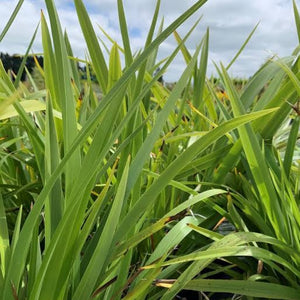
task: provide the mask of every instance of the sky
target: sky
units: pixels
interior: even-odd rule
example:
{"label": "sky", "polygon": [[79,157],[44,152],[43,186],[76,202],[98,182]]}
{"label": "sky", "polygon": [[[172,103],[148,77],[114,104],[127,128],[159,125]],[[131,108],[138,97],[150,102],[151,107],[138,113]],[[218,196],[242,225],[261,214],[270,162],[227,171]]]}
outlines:
{"label": "sky", "polygon": [[[192,54],[208,27],[210,37],[209,52],[208,75],[216,74],[214,63],[218,64],[221,62],[225,65],[231,61],[257,23],[260,23],[252,38],[229,72],[233,77],[247,78],[253,74],[265,60],[274,55],[281,57],[290,55],[298,43],[296,27],[294,20],[292,0],[208,0],[196,13],[193,17],[184,23],[178,30],[181,36],[185,35],[197,19],[202,16],[201,21],[187,42],[187,46]],[[41,9],[46,12],[44,1],[38,0],[25,0],[21,9],[9,31],[0,43],[0,52],[24,54],[30,41],[34,31],[39,22]],[[143,47],[147,33],[149,29],[156,2],[155,0],[123,0],[133,50],[137,51]],[[121,39],[118,21],[116,0],[82,0],[87,7],[96,32],[99,37],[103,37],[98,25],[105,29],[114,40],[121,43]],[[55,0],[62,26],[68,33],[75,57],[84,58],[87,50],[80,28],[72,0]],[[197,1],[194,0],[161,0],[160,20],[164,17],[165,27]],[[185,68],[185,62],[180,54],[164,76],[165,81],[176,81]],[[14,0],[0,0],[1,7],[0,14],[0,32],[1,32],[18,1]],[[162,59],[168,56],[176,46],[176,41],[172,35],[160,47],[158,59]],[[39,32],[32,50],[36,53],[42,53],[41,37]],[[295,0],[298,5],[300,11],[300,0]],[[111,46],[108,41],[107,46]]]}

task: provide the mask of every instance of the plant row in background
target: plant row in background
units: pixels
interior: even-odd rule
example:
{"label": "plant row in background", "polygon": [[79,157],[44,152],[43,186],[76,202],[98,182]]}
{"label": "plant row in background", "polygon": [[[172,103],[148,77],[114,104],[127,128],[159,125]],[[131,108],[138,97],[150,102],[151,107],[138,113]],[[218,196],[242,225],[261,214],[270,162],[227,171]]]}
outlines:
{"label": "plant row in background", "polygon": [[[166,28],[158,20],[160,1],[158,0],[144,48],[136,54],[132,52],[122,0],[117,1],[122,44],[118,44],[107,35],[109,43],[101,46],[82,0],[73,0],[89,54],[85,62],[86,80],[81,80],[67,34],[62,32],[54,1],[45,0],[49,23],[41,13],[41,27],[43,47],[43,67],[36,61],[36,67],[46,87],[41,89],[27,70],[28,82],[22,82],[21,78],[36,32],[17,74],[8,74],[0,63],[0,144],[0,295],[1,299],[79,299],[172,299],[183,290],[192,290],[205,299],[219,299],[243,297],[247,299],[300,299],[300,186],[299,108],[300,82],[298,47],[289,57],[267,61],[245,85],[235,86],[227,72],[238,56],[227,66],[217,65],[218,83],[206,77],[209,43],[209,30],[192,54],[184,44],[199,22],[184,36],[178,35],[177,28],[205,4],[205,0],[198,1]],[[158,81],[177,55],[183,55],[187,66],[171,90]],[[172,34],[178,45],[171,55],[162,61],[157,61],[159,46]],[[20,0],[1,36],[1,40],[24,2]],[[295,19],[300,40],[300,18],[294,2]],[[109,57],[107,62],[102,47]],[[92,81],[93,74],[99,86]]]}

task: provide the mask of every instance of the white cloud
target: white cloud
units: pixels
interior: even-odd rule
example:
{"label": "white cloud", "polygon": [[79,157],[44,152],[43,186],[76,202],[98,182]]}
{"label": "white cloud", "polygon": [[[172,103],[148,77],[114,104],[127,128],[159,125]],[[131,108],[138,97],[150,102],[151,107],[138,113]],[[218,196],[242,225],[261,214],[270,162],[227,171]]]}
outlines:
{"label": "white cloud", "polygon": [[[297,45],[297,38],[292,9],[292,1],[282,0],[254,0],[250,1],[228,0],[208,0],[206,4],[189,20],[178,30],[183,37],[188,31],[197,18],[203,14],[203,18],[187,43],[188,48],[192,51],[201,40],[208,26],[210,30],[210,59],[216,62],[222,61],[225,65],[231,60],[256,24],[260,22],[256,32],[242,54],[231,69],[231,73],[236,76],[246,77],[252,75],[256,70],[271,53],[275,53],[281,56],[289,55]],[[44,1],[38,0],[26,0],[23,5],[13,25],[0,45],[0,51],[14,53],[24,53],[28,45],[35,28],[40,19],[40,9],[45,10]],[[131,39],[133,50],[135,51],[143,47],[148,29],[151,23],[156,1],[152,0],[123,0],[129,29],[133,35]],[[85,0],[84,2],[88,8],[95,30],[99,35],[103,36],[97,26],[99,23],[116,41],[121,42],[120,30],[118,29],[117,0]],[[62,25],[67,30],[75,55],[84,58],[86,49],[80,29],[72,0],[56,1]],[[192,5],[196,1],[190,0],[183,1],[177,0],[162,0],[160,17],[165,16],[165,24],[167,25]],[[18,1],[1,0],[0,23],[0,30],[2,30],[15,6]],[[184,65],[182,58],[178,57],[166,76],[167,80],[176,80]],[[169,55],[176,46],[175,38],[171,38],[161,47],[159,58]],[[42,51],[40,33],[32,50],[38,52]],[[213,72],[213,63],[209,62],[209,73]]]}
{"label": "white cloud", "polygon": [[[0,51],[4,52],[15,53],[24,53],[26,50],[34,32],[39,22],[40,18],[40,8],[32,2],[25,1],[24,4],[7,34],[1,42],[0,47]],[[2,31],[8,20],[11,14],[17,3],[17,1],[1,0],[0,21],[0,30]]]}
{"label": "white cloud", "polygon": [[218,62],[220,60],[229,62],[234,55],[246,39],[248,35],[257,23],[260,22],[258,27],[252,38],[238,60],[233,66],[231,71],[236,75],[241,76],[248,76],[255,72],[255,71],[272,52],[282,56],[290,55],[292,51],[297,45],[297,39],[292,7],[292,1],[277,0],[266,0],[262,1],[258,0],[246,1],[225,0],[221,1],[209,1],[203,10],[204,16],[203,23],[211,28],[211,39],[210,48],[212,53],[211,57]]}

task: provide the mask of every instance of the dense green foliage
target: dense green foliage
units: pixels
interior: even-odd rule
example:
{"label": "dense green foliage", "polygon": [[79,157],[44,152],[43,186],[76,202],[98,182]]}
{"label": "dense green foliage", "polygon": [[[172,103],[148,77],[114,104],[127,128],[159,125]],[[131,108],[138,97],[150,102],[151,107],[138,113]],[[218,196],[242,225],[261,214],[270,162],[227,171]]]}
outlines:
{"label": "dense green foliage", "polygon": [[[219,77],[217,82],[206,77],[209,44],[209,30],[193,54],[184,45],[197,23],[183,38],[175,30],[192,15],[197,13],[207,0],[199,0],[165,29],[162,22],[158,27],[159,0],[158,0],[144,48],[136,54],[132,53],[122,0],[117,0],[122,46],[109,38],[109,58],[107,62],[82,0],[73,0],[90,57],[85,62],[86,80],[82,80],[67,35],[63,34],[53,0],[45,0],[50,24],[41,14],[41,25],[44,64],[36,66],[44,82],[44,88],[40,88],[28,71],[28,83],[20,80],[34,36],[14,81],[0,62],[0,300],[113,299],[172,299],[183,290],[193,290],[206,299],[237,299],[240,295],[245,299],[300,299],[300,188],[299,101],[300,91],[299,48],[295,49],[291,56],[266,62],[247,82],[236,83],[229,77],[228,70],[238,57],[234,57],[228,66],[216,66]],[[177,54],[183,55],[187,66],[171,90],[158,81]],[[158,48],[172,34],[179,45],[170,56],[162,61],[157,61]],[[19,2],[0,38],[6,33],[23,1]],[[299,14],[294,2],[296,25],[300,24]],[[99,87],[91,80],[91,73],[95,75]],[[248,38],[240,50],[246,46]]]}

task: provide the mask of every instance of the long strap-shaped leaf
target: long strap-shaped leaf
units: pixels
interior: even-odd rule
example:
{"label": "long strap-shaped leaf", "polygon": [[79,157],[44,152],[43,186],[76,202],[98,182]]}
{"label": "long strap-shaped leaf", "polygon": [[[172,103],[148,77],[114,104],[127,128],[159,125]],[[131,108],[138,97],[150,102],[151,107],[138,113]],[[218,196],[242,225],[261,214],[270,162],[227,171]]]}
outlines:
{"label": "long strap-shaped leaf", "polygon": [[[77,129],[75,109],[75,103],[71,83],[71,69],[64,38],[55,6],[53,0],[46,0],[47,7],[52,31],[52,38],[55,51],[56,73],[51,76],[57,76],[56,84],[57,94],[61,102],[64,142],[63,144],[65,153],[69,150],[72,143],[77,135]],[[81,158],[79,149],[77,149],[72,157],[66,165],[64,173],[65,173],[66,204],[68,205],[69,202],[68,193],[72,186],[74,177],[80,165]]]}
{"label": "long strap-shaped leaf", "polygon": [[[8,231],[7,222],[3,200],[2,194],[0,191],[0,249],[1,267],[1,271],[0,269],[1,274],[0,276],[5,276],[7,265],[8,267],[10,252],[10,248],[9,235]],[[4,283],[3,282],[0,278],[0,286],[1,288],[1,283]]]}
{"label": "long strap-shaped leaf", "polygon": [[216,244],[215,246],[208,249],[204,251],[200,251],[173,259],[167,261],[158,265],[155,264],[143,267],[145,269],[163,266],[168,266],[174,264],[189,262],[199,260],[216,259],[222,257],[239,256],[243,256],[254,257],[258,259],[267,260],[265,261],[271,260],[282,265],[290,270],[299,277],[300,272],[289,262],[284,259],[280,256],[275,254],[271,251],[253,246],[227,246],[221,245],[221,240],[215,243],[220,243],[220,245]]}
{"label": "long strap-shaped leaf", "polygon": [[293,4],[294,16],[297,29],[297,33],[299,42],[300,42],[300,17],[299,13],[295,0],[293,0]]}
{"label": "long strap-shaped leaf", "polygon": [[78,16],[82,31],[84,35],[92,62],[93,67],[97,78],[101,88],[104,94],[108,93],[107,92],[108,75],[108,71],[106,63],[96,35],[86,9],[82,1],[80,0],[74,0]]}
{"label": "long strap-shaped leaf", "polygon": [[207,279],[197,279],[189,282],[185,287],[188,290],[208,292],[217,292],[230,293],[238,295],[243,295],[253,297],[272,299],[281,299],[294,300],[299,298],[299,290],[289,287],[278,284],[263,282],[259,282],[248,280],[229,280]]}
{"label": "long strap-shaped leaf", "polygon": [[123,175],[120,183],[114,201],[103,230],[101,236],[85,272],[73,296],[72,300],[77,300],[88,299],[92,293],[98,278],[102,271],[104,273],[103,267],[110,256],[111,256],[113,248],[113,240],[115,231],[119,222],[118,222],[120,217],[125,197],[126,186],[128,178],[129,164],[129,158],[124,169]]}
{"label": "long strap-shaped leaf", "polygon": [[117,1],[118,5],[118,11],[120,28],[123,42],[124,47],[125,61],[126,66],[130,66],[133,60],[132,52],[131,50],[129,38],[128,29],[126,21],[124,9],[122,0],[119,0]]}

